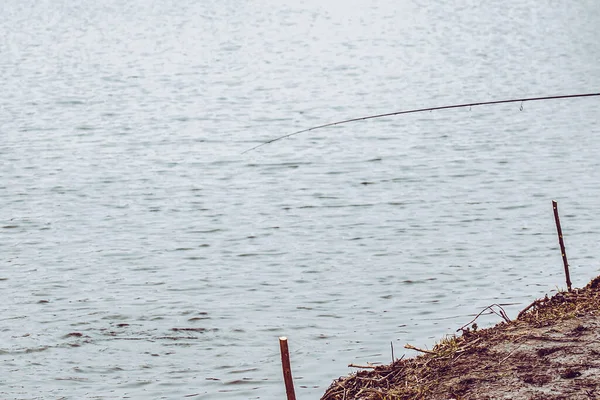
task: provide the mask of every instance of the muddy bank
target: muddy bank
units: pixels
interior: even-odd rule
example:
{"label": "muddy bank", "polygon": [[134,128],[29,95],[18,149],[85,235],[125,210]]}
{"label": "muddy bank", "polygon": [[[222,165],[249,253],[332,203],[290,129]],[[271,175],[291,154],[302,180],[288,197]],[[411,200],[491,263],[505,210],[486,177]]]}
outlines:
{"label": "muddy bank", "polygon": [[501,323],[491,328],[479,330],[471,328],[464,329],[460,335],[442,340],[430,351],[414,358],[399,360],[392,364],[361,371],[333,382],[321,400],[382,399],[438,399],[443,400],[458,399],[529,399],[533,400],[574,399],[600,399],[600,275],[582,289],[558,293],[551,298],[540,299],[521,312],[515,320]]}

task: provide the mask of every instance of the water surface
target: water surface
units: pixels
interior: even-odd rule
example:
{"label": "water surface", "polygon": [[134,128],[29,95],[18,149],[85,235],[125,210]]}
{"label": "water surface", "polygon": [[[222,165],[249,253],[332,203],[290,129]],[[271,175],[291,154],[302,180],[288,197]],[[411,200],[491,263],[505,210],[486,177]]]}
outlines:
{"label": "water surface", "polygon": [[[277,136],[317,124],[375,113],[474,101],[595,91],[600,83],[597,5],[590,0],[566,5],[548,1],[511,1],[485,6],[466,1],[431,5],[415,1],[192,2],[43,2],[5,0],[0,25],[0,238],[1,266],[0,393],[7,398],[144,398],[269,399],[283,396],[277,336],[288,335],[298,398],[319,398],[332,380],[351,371],[346,364],[389,363],[391,341],[399,358],[404,343],[429,347],[492,303],[502,303],[511,317],[535,298],[565,286],[550,202],[558,199],[574,285],[583,285],[597,273],[598,199],[600,192],[598,102],[595,98],[529,103],[451,110],[374,120],[305,133],[241,155],[244,150]],[[499,321],[487,315],[480,326]]]}

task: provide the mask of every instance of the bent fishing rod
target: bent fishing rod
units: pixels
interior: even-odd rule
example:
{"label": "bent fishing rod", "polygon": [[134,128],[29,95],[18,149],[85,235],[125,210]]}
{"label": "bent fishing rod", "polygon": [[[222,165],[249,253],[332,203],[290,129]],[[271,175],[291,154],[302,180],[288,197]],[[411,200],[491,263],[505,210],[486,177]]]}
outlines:
{"label": "bent fishing rod", "polygon": [[490,101],[459,104],[441,106],[425,108],[406,110],[380,114],[366,116],[338,121],[324,124],[304,129],[284,135],[275,138],[261,143],[242,152],[244,154],[271,143],[303,133],[319,129],[348,123],[372,119],[415,113],[448,109],[471,107],[478,106],[520,102],[521,103],[533,101],[550,100],[587,97],[600,96],[600,93],[587,93],[583,94],[575,94],[551,96],[538,97],[514,99]]}

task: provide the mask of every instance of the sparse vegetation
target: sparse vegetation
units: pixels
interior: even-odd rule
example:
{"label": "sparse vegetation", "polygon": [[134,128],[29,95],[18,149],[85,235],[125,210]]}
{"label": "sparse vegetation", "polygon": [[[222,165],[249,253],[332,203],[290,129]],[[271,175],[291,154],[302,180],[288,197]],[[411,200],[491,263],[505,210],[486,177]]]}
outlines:
{"label": "sparse vegetation", "polygon": [[502,322],[491,328],[478,330],[474,327],[463,329],[461,336],[450,336],[441,340],[429,351],[412,348],[423,353],[418,357],[399,360],[389,365],[380,366],[338,379],[329,388],[321,400],[337,400],[462,399],[588,399],[600,395],[600,344],[595,333],[600,327],[600,276],[590,282],[585,288],[559,292],[551,298],[545,297],[534,302],[521,312],[515,320]]}

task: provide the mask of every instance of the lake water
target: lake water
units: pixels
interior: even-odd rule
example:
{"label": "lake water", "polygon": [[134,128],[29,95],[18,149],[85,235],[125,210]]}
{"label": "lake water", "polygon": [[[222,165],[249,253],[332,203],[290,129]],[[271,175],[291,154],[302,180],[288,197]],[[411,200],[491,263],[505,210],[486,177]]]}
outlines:
{"label": "lake water", "polygon": [[[277,336],[288,336],[298,399],[319,398],[333,379],[353,371],[347,364],[384,363],[391,361],[391,341],[399,358],[406,343],[430,347],[492,303],[502,303],[511,317],[537,297],[565,287],[550,200],[559,202],[573,284],[580,287],[599,273],[600,203],[600,97],[439,111],[373,120],[304,133],[242,154],[260,142],[310,126],[357,116],[457,103],[597,91],[600,86],[600,9],[595,1],[567,2],[511,0],[488,5],[470,1],[428,3],[416,0],[182,1],[4,0],[0,6],[0,292],[0,395],[8,399],[179,399],[284,399]],[[482,318],[480,326],[500,321],[494,315]]]}

